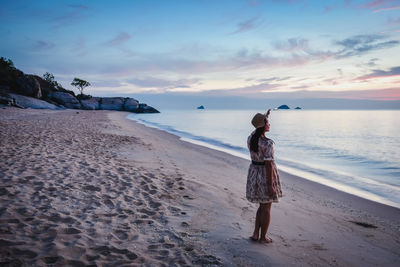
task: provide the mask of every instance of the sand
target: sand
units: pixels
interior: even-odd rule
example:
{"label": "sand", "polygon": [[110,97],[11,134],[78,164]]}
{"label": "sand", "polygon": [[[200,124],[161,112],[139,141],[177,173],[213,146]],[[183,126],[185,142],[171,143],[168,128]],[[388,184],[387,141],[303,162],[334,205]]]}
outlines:
{"label": "sand", "polygon": [[217,151],[182,141],[176,136],[127,120],[125,112],[67,110],[57,111],[7,108],[0,111],[0,265],[19,266],[137,266],[187,266],[217,265],[230,266],[377,266],[400,266],[400,210],[395,208],[356,197],[280,171],[284,195],[279,203],[273,204],[270,234],[274,242],[270,244],[259,244],[250,241],[257,205],[249,203],[244,197],[248,161]]}

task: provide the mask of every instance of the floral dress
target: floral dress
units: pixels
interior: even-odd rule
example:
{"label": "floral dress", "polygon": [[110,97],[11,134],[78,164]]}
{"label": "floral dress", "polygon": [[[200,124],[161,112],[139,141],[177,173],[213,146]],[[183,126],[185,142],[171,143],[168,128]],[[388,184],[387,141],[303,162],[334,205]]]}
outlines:
{"label": "floral dress", "polygon": [[[250,202],[257,203],[265,203],[278,202],[278,198],[282,197],[282,192],[279,175],[277,168],[275,164],[274,159],[273,140],[269,139],[265,137],[260,137],[258,144],[258,152],[251,151],[250,148],[250,142],[251,138],[255,132],[253,132],[248,138],[247,142],[251,157],[251,160],[257,162],[263,162],[268,161],[267,164],[261,165],[250,164],[248,172],[247,182],[246,189],[246,197]],[[269,179],[272,179],[272,185],[275,190],[274,194],[269,193]]]}

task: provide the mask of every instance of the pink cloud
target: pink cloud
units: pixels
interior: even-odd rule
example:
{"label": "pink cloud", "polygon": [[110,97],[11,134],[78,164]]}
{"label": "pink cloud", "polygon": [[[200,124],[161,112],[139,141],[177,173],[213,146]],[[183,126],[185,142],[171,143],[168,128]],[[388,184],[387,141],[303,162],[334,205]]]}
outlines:
{"label": "pink cloud", "polygon": [[364,8],[371,9],[378,8],[385,5],[393,2],[393,0],[375,0],[359,6],[362,8]]}
{"label": "pink cloud", "polygon": [[384,11],[388,11],[400,9],[400,6],[391,6],[393,7],[389,7],[377,9],[372,12],[376,13],[382,12]]}
{"label": "pink cloud", "polygon": [[396,67],[394,67],[386,71],[384,70],[373,70],[373,72],[367,75],[362,76],[355,79],[355,80],[366,81],[364,80],[374,79],[378,79],[383,78],[400,76],[400,66]]}

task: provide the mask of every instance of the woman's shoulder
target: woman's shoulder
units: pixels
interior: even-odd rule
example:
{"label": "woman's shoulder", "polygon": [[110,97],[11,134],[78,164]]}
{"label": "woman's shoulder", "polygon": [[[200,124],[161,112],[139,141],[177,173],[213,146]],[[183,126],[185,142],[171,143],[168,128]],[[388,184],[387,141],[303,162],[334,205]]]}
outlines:
{"label": "woman's shoulder", "polygon": [[267,137],[263,137],[262,139],[264,143],[268,144],[269,145],[273,145],[274,143],[275,142],[271,139]]}

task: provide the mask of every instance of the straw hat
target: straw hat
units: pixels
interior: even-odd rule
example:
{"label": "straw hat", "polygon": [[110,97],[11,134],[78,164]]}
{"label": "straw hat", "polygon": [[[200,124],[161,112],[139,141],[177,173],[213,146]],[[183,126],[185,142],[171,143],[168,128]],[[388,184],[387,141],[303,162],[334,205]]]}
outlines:
{"label": "straw hat", "polygon": [[270,113],[270,108],[266,114],[262,114],[260,113],[255,114],[251,122],[254,127],[257,128],[264,127],[268,118],[268,117]]}

